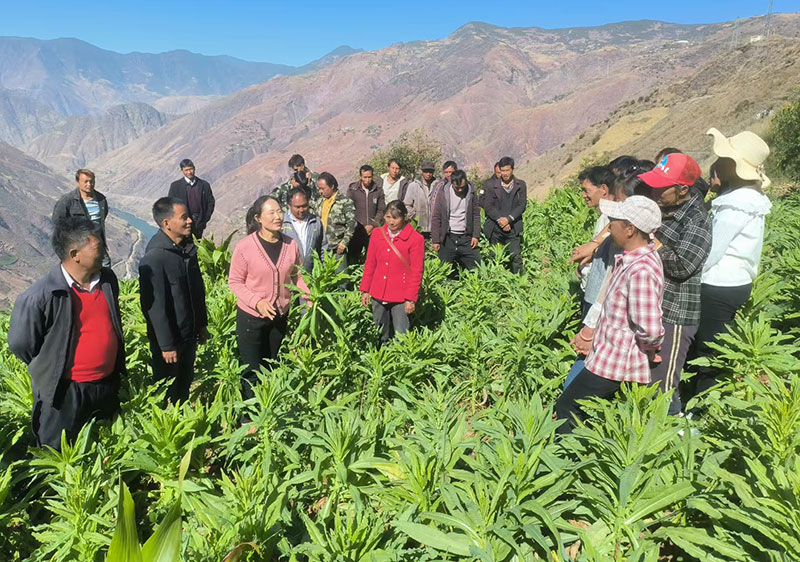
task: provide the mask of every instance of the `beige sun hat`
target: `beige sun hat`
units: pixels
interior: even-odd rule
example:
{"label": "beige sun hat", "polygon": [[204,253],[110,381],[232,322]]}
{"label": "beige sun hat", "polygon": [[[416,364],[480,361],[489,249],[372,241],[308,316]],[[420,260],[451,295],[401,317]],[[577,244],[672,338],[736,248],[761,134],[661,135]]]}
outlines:
{"label": "beige sun hat", "polygon": [[705,133],[714,137],[713,150],[718,157],[729,158],[736,162],[736,175],[743,180],[761,181],[761,189],[768,187],[771,182],[764,172],[764,163],[768,156],[770,151],[766,142],[757,135],[749,131],[744,131],[728,138],[715,128],[711,128]]}

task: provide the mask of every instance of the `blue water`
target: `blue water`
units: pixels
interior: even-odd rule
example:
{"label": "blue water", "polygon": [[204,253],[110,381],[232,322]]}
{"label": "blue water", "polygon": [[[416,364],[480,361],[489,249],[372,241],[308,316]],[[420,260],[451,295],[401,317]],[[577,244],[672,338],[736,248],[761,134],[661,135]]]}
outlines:
{"label": "blue water", "polygon": [[153,223],[145,221],[134,215],[116,208],[110,210],[111,213],[123,220],[141,232],[146,240],[149,240],[158,230]]}

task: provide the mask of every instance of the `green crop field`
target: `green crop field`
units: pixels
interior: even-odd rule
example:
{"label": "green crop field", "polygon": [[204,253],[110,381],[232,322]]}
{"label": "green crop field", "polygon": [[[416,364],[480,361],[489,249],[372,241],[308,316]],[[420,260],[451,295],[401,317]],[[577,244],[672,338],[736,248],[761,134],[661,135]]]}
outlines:
{"label": "green crop field", "polygon": [[[799,560],[800,551],[800,191],[776,201],[769,219],[761,275],[730,333],[721,338],[714,363],[726,374],[725,382],[700,401],[707,411],[700,422],[667,416],[667,400],[647,388],[627,389],[619,400],[590,404],[591,420],[563,439],[554,439],[552,407],[575,356],[567,344],[577,324],[576,278],[567,260],[573,245],[586,240],[593,218],[573,187],[529,206],[525,219],[525,276],[513,276],[502,266],[503,255],[485,246],[482,267],[448,280],[449,268],[428,254],[415,330],[376,351],[377,331],[357,292],[337,292],[341,278],[329,264],[307,278],[315,305],[301,318],[296,308],[279,363],[262,377],[254,399],[242,401],[234,333],[236,300],[225,285],[229,248],[202,242],[201,261],[206,274],[211,340],[199,353],[196,380],[189,404],[161,409],[164,388],[149,385],[149,353],[135,280],[123,282],[121,299],[128,357],[121,415],[112,423],[87,426],[75,444],[56,453],[32,449],[30,380],[24,366],[11,356],[6,346],[7,316],[0,318],[0,445],[0,560],[70,561],[180,560],[203,562],[229,560],[362,562],[451,560],[516,561]],[[254,425],[240,424],[246,414]]]}

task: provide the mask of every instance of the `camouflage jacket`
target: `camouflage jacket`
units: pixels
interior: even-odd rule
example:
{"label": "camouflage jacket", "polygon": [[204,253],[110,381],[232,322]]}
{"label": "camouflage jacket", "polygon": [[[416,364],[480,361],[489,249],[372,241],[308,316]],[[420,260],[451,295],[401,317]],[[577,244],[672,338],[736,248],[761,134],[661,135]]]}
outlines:
{"label": "camouflage jacket", "polygon": [[[280,203],[283,210],[286,212],[288,208],[288,194],[292,189],[291,176],[289,179],[272,190],[270,194],[276,198]],[[321,198],[320,193],[316,184],[319,175],[313,172],[309,169],[307,169],[311,174],[311,182],[306,186],[309,194],[309,201],[311,204]]]}
{"label": "camouflage jacket", "polygon": [[[323,248],[333,250],[340,244],[349,245],[357,224],[356,217],[356,210],[353,201],[349,198],[344,193],[337,191],[335,200],[329,212],[327,224],[324,228]],[[325,199],[320,197],[313,201],[312,207],[314,214],[321,218],[322,216],[322,206]]]}

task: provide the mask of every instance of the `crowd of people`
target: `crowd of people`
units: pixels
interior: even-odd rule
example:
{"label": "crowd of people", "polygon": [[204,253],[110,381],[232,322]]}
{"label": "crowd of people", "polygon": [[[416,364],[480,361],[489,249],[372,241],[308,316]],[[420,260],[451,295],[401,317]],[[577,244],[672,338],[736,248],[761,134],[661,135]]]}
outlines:
{"label": "crowd of people", "polygon": [[[761,166],[770,149],[759,137],[746,131],[730,138],[711,128],[716,159],[710,169],[710,185],[703,181],[698,163],[676,149],[664,149],[653,162],[627,156],[582,171],[579,176],[584,202],[600,212],[591,240],[575,248],[570,257],[580,278],[582,327],[571,342],[578,356],[555,407],[565,433],[584,415],[579,400],[592,396],[611,398],[623,382],[658,385],[662,392],[672,391],[671,414],[681,413],[680,375],[687,357],[710,354],[709,345],[748,298],[758,267],[765,219],[771,205],[762,190],[770,184]],[[291,284],[308,294],[302,271],[312,272],[316,263],[335,259],[338,271],[362,263],[361,300],[380,329],[379,346],[409,329],[420,291],[427,243],[442,261],[470,271],[480,262],[479,237],[508,248],[511,272],[522,274],[523,218],[527,204],[527,185],[514,175],[515,160],[505,156],[495,164],[493,176],[478,189],[453,160],[445,162],[439,179],[433,162],[422,161],[418,170],[407,170],[396,158],[386,162],[387,172],[377,177],[371,165],[361,165],[357,179],[343,192],[330,172],[312,173],[301,154],[291,156],[289,180],[254,201],[246,214],[247,235],[233,248],[228,284],[237,301],[236,332],[244,398],[252,396],[258,371],[276,357],[287,331],[289,307],[304,300],[292,298]],[[60,449],[62,436],[72,440],[89,418],[111,418],[119,408],[118,389],[125,372],[125,350],[118,298],[119,286],[110,266],[105,230],[108,202],[95,188],[95,175],[83,168],[76,173],[76,189],[59,199],[53,213],[53,247],[60,263],[16,300],[7,341],[12,352],[28,365],[34,396],[32,422],[38,445]],[[214,213],[215,201],[210,184],[195,175],[195,165],[188,158],[179,164],[182,175],[151,208],[157,228],[139,265],[140,304],[147,324],[153,379],[167,381],[166,399],[173,403],[188,400],[197,350],[208,338],[205,288],[194,239],[201,237]],[[707,368],[694,377],[693,395],[714,386],[716,373]],[[708,205],[709,188],[718,195]]]}

